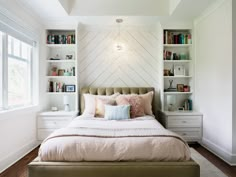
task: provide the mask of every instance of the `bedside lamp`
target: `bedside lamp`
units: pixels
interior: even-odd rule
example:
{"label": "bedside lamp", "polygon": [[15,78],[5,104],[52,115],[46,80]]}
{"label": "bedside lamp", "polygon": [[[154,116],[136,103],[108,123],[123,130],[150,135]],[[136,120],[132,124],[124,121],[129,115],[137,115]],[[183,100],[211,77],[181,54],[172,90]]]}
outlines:
{"label": "bedside lamp", "polygon": [[66,94],[63,99],[63,102],[65,106],[64,110],[68,112],[69,110],[70,112],[69,102],[69,98]]}

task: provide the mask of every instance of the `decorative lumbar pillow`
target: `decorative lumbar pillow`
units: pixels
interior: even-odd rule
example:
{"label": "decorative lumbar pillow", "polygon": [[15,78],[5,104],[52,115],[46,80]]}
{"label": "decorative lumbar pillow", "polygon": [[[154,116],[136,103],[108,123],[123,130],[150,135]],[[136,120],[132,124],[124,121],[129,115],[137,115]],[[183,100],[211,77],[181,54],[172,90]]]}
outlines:
{"label": "decorative lumbar pillow", "polygon": [[118,120],[129,119],[130,117],[130,105],[121,105],[117,106],[105,105],[105,118],[109,120]]}
{"label": "decorative lumbar pillow", "polygon": [[132,95],[119,95],[116,99],[117,105],[129,105],[131,106],[130,111],[131,118],[133,118],[142,116],[146,115],[144,113],[144,109],[143,100],[139,96],[135,94],[130,94]]}
{"label": "decorative lumbar pillow", "polygon": [[105,105],[115,105],[116,103],[115,99],[109,98],[102,98],[96,97],[96,106],[95,117],[104,117],[105,109]]}
{"label": "decorative lumbar pillow", "polygon": [[117,96],[121,94],[120,93],[116,93],[112,95],[97,95],[87,94],[83,94],[84,97],[85,107],[83,114],[86,115],[88,115],[95,116],[96,106],[96,98],[107,98],[116,99]]}
{"label": "decorative lumbar pillow", "polygon": [[139,96],[142,98],[144,107],[144,113],[147,115],[153,115],[152,108],[153,95],[154,93],[155,92],[151,91],[145,94],[140,94]]}

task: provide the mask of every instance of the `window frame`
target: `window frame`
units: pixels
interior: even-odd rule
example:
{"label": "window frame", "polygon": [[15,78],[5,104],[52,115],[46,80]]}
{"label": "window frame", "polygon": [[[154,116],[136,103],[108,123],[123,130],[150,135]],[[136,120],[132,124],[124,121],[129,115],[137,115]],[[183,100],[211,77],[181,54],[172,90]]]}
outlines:
{"label": "window frame", "polygon": [[[1,37],[0,43],[1,41],[0,48],[1,46],[0,51],[0,58],[2,58],[2,60],[0,60],[0,73],[1,71],[0,80],[0,98],[3,98],[3,32],[0,31],[0,39]],[[0,99],[0,111],[3,110],[3,99]]]}
{"label": "window frame", "polygon": [[[15,36],[7,33],[3,31],[1,31],[2,35],[2,62],[0,66],[0,68],[2,71],[2,78],[0,78],[0,86],[2,86],[0,90],[0,95],[2,98],[0,101],[1,104],[2,102],[2,108],[0,103],[0,112],[2,111],[11,110],[17,108],[23,108],[31,106],[33,106],[34,102],[33,83],[34,78],[33,69],[34,49],[34,44],[30,44],[21,39]],[[8,58],[10,57],[19,61],[22,61],[27,62],[28,66],[27,68],[29,75],[29,77],[28,78],[30,83],[28,84],[28,88],[30,92],[28,96],[29,96],[29,102],[28,102],[24,104],[18,104],[9,106],[8,101],[8,66]],[[28,62],[27,59],[15,56],[13,53],[14,49],[13,44],[9,47],[13,48],[11,49],[12,53],[10,54],[8,54],[8,36],[10,36],[14,38],[31,46],[32,47],[29,54],[30,58]],[[20,47],[20,55],[21,57],[21,48],[23,47]]]}

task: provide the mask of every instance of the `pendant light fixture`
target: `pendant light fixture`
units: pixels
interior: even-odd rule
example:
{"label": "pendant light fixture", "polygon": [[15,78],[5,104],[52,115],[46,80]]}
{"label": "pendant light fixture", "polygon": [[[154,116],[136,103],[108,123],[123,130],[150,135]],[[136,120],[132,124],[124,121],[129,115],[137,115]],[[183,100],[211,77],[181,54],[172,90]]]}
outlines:
{"label": "pendant light fixture", "polygon": [[119,32],[118,35],[118,41],[116,47],[117,50],[120,51],[123,49],[123,48],[120,41],[120,25],[123,21],[123,19],[116,19],[116,23],[118,23],[118,28]]}

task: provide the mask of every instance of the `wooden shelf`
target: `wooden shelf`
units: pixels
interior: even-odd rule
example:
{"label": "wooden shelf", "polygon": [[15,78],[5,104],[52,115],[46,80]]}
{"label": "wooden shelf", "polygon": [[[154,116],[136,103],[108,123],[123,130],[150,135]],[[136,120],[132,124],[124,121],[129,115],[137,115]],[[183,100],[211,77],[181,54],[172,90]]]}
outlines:
{"label": "wooden shelf", "polygon": [[164,47],[188,47],[192,46],[192,44],[164,44]]}
{"label": "wooden shelf", "polygon": [[183,95],[192,94],[192,92],[164,92],[165,95]]}
{"label": "wooden shelf", "polygon": [[50,78],[53,79],[66,79],[71,78],[72,79],[76,77],[77,76],[46,76],[49,80]]}
{"label": "wooden shelf", "polygon": [[74,47],[77,45],[75,44],[46,44],[47,47],[53,47],[51,48],[62,47]]}
{"label": "wooden shelf", "polygon": [[77,61],[73,60],[46,60],[47,62],[52,63],[74,63]]}
{"label": "wooden shelf", "polygon": [[[44,45],[47,51],[44,61],[46,66],[47,73],[45,75],[45,94],[49,97],[48,102],[48,106],[49,104],[48,111],[52,105],[60,109],[64,107],[63,100],[64,95],[69,97],[70,110],[78,110],[78,98],[77,100],[78,93],[78,63],[77,56],[78,58],[77,52],[78,48],[77,33],[77,27],[56,28],[58,27],[52,29],[46,29],[45,37],[46,40]],[[67,91],[61,88],[64,85],[69,85],[73,86],[75,92],[48,92],[51,91]],[[64,74],[60,74],[60,76],[51,76],[53,75],[52,71],[57,67],[57,75],[59,70],[65,70]],[[72,55],[73,57],[69,60],[66,55]],[[67,70],[71,75],[68,76],[66,72]],[[59,60],[49,60],[51,59],[61,59]],[[56,56],[62,56],[60,57],[54,57]],[[71,90],[66,90],[69,91]],[[54,67],[55,64],[55,68]]]}
{"label": "wooden shelf", "polygon": [[192,76],[164,76],[164,79],[169,79],[174,78],[172,79],[177,78],[192,78]]}
{"label": "wooden shelf", "polygon": [[163,60],[165,64],[166,63],[189,63],[193,60]]}
{"label": "wooden shelf", "polygon": [[77,93],[75,92],[47,92],[48,95],[74,95]]}

